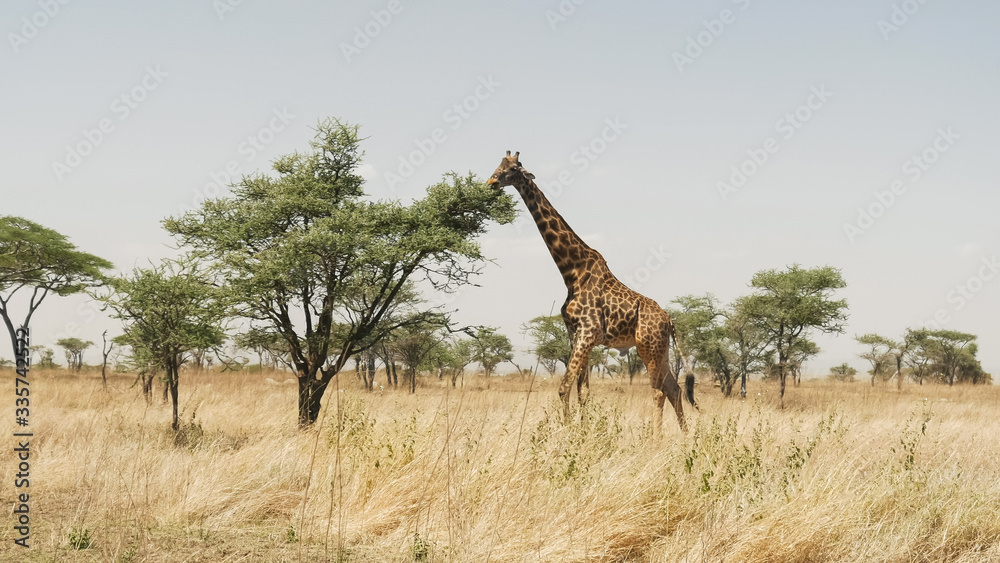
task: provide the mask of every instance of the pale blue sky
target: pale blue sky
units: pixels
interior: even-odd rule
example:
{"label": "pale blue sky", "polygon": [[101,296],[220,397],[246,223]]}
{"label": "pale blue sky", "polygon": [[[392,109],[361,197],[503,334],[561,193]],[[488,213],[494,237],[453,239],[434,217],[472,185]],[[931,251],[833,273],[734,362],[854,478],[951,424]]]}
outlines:
{"label": "pale blue sky", "polygon": [[[1000,126],[1000,4],[983,0],[780,2],[717,0],[706,2],[435,2],[282,3],[247,0],[220,16],[211,0],[163,3],[112,1],[70,2],[44,15],[45,1],[11,0],[0,11],[3,125],[0,129],[0,213],[26,216],[66,234],[83,249],[108,258],[122,271],[171,253],[159,220],[192,206],[197,193],[228,167],[244,173],[264,169],[276,155],[305,148],[316,120],[332,115],[363,126],[368,190],[374,197],[411,199],[449,170],[489,175],[506,149],[517,150],[543,187],[571,175],[553,202],[581,235],[605,255],[614,272],[663,304],[682,294],[713,292],[726,301],[743,294],[754,271],[793,264],[842,267],[852,316],[845,335],[817,339],[824,351],[806,370],[815,374],[845,360],[863,369],[852,335],[875,331],[892,336],[943,313],[946,327],[979,334],[984,368],[1000,375],[1000,277],[984,264],[1000,254],[996,171]],[[466,323],[497,325],[526,351],[518,325],[561,304],[566,292],[536,230],[523,221],[517,226],[494,227],[482,243],[494,262],[474,287],[449,300]],[[70,333],[92,340],[116,324],[90,312],[81,298],[51,299],[36,318],[35,342],[44,344]],[[890,190],[895,180],[901,195],[852,242],[844,223],[857,225],[859,207],[880,206],[873,192]],[[723,200],[717,187],[756,151],[759,159],[766,144],[772,151],[741,188]],[[102,122],[110,131],[78,165],[67,170],[67,147],[81,144]],[[432,152],[401,182],[390,181],[418,141],[435,138]],[[935,161],[916,180],[911,157],[925,152]],[[785,116],[797,112],[808,120],[789,130]],[[578,149],[589,144],[603,151],[590,161]],[[561,5],[575,8],[563,21],[550,17]],[[679,70],[678,55],[692,56]]]}

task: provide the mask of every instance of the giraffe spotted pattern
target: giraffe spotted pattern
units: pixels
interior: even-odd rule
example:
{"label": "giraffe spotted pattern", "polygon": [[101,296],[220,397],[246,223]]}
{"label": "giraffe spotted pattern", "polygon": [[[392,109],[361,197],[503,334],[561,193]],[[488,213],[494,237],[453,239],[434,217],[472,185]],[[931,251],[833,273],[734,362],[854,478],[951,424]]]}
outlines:
{"label": "giraffe spotted pattern", "polygon": [[[567,416],[569,411],[569,396],[575,382],[580,406],[586,405],[589,394],[589,358],[592,347],[600,345],[615,348],[630,348],[635,346],[649,373],[655,407],[657,430],[662,424],[662,413],[665,400],[669,400],[675,411],[680,427],[686,429],[680,387],[669,365],[669,342],[676,339],[672,319],[655,301],[627,287],[613,275],[602,255],[588,245],[574,232],[533,181],[534,176],[522,167],[517,152],[513,156],[508,152],[487,183],[496,190],[512,185],[521,196],[567,286],[568,296],[561,310],[572,344],[571,360],[558,390]],[[689,370],[686,378],[687,398],[696,407],[693,395],[694,376]]]}

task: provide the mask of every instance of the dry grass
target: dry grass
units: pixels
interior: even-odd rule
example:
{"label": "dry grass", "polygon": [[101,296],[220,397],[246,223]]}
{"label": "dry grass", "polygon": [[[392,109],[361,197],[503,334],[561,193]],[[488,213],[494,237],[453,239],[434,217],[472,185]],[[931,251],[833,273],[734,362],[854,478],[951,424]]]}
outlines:
{"label": "dry grass", "polygon": [[[11,512],[2,517],[0,560],[69,561],[977,561],[1000,561],[1000,393],[996,388],[906,387],[901,394],[892,388],[810,382],[789,390],[784,411],[777,407],[774,388],[757,382],[748,401],[725,400],[705,385],[698,389],[702,412],[688,415],[693,430],[682,435],[669,415],[661,436],[651,430],[652,407],[647,386],[597,380],[585,417],[563,425],[551,382],[522,379],[470,380],[458,391],[429,384],[413,396],[400,392],[364,393],[347,373],[317,429],[300,433],[295,427],[295,386],[265,384],[265,375],[183,374],[180,387],[185,426],[180,436],[168,431],[169,408],[158,403],[148,407],[126,377],[113,378],[110,393],[101,392],[99,379],[32,372],[32,550],[14,547]],[[0,458],[0,501],[13,505],[13,455],[7,446]],[[13,395],[0,427],[8,438],[13,430]],[[3,373],[4,389],[14,389],[9,372]]]}

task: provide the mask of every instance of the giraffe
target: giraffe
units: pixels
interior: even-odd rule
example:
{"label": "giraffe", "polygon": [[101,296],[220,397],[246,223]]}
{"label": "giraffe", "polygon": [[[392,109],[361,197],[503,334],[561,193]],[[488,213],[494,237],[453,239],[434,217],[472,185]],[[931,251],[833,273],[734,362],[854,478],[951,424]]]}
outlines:
{"label": "giraffe", "polygon": [[[593,347],[599,345],[615,348],[629,348],[635,346],[649,373],[655,407],[655,427],[658,431],[662,425],[662,413],[665,400],[669,400],[675,411],[681,429],[686,430],[680,387],[669,365],[669,340],[676,340],[672,319],[655,301],[627,287],[614,276],[602,255],[588,245],[577,235],[533,181],[534,176],[521,166],[519,152],[512,155],[508,152],[486,184],[495,189],[512,186],[519,192],[566,284],[569,295],[560,311],[570,335],[572,350],[571,359],[559,388],[559,396],[568,418],[570,392],[575,381],[580,405],[585,406],[589,395],[589,356]],[[694,374],[688,369],[685,385],[687,400],[697,409],[693,394]]]}

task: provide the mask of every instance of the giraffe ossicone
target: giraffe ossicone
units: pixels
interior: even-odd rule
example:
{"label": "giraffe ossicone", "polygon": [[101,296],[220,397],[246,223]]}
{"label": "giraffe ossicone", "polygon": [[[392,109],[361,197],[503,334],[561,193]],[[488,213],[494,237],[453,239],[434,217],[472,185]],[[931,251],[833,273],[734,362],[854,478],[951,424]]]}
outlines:
{"label": "giraffe ossicone", "polygon": [[669,400],[675,411],[680,427],[686,429],[682,405],[682,394],[697,408],[693,395],[694,375],[689,369],[685,379],[686,392],[682,393],[678,381],[670,367],[669,346],[671,340],[677,345],[673,320],[655,301],[627,287],[613,275],[602,255],[584,242],[572,229],[534,182],[534,175],[523,168],[517,152],[512,156],[509,150],[487,183],[496,190],[512,185],[521,196],[567,286],[568,295],[561,311],[571,339],[572,352],[570,362],[559,388],[559,395],[568,416],[569,398],[574,383],[576,384],[579,404],[586,405],[589,393],[589,355],[594,346],[602,345],[612,348],[630,348],[635,346],[649,373],[655,407],[657,430],[662,424],[662,413],[665,400]]}

